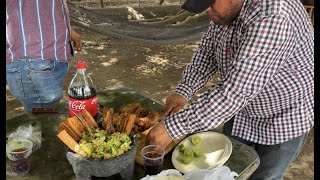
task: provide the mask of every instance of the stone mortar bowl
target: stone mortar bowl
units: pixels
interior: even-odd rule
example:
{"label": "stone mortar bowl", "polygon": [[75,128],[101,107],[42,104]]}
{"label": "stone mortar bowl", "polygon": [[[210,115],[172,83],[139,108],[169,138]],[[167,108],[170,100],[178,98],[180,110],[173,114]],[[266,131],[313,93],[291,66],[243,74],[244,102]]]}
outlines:
{"label": "stone mortar bowl", "polygon": [[132,180],[133,178],[135,160],[135,156],[137,148],[137,136],[130,136],[133,143],[130,149],[126,152],[120,156],[108,159],[100,159],[96,160],[89,158],[84,158],[73,152],[68,149],[66,154],[67,158],[72,166],[77,180],[91,180],[91,176],[102,177],[108,177],[119,173],[122,178],[126,180]]}

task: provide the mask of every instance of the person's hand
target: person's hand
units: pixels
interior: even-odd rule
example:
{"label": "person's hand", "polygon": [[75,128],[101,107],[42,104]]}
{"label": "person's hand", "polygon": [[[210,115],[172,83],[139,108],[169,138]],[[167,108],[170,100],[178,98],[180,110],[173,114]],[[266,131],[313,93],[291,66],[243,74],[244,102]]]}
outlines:
{"label": "person's hand", "polygon": [[186,105],[188,101],[182,96],[177,94],[172,94],[166,99],[166,103],[165,108],[163,112],[160,117],[160,119],[163,119],[168,115],[172,113],[176,113],[177,112],[181,109]]}
{"label": "person's hand", "polygon": [[71,29],[71,34],[70,32],[71,40],[72,41],[76,51],[81,51],[83,50],[82,43],[82,39],[80,35],[81,34],[78,34],[75,30]]}
{"label": "person's hand", "polygon": [[159,122],[161,123],[156,124],[150,131],[146,137],[146,145],[159,145],[163,147],[165,149],[167,145],[169,145],[173,140],[167,131],[166,127],[165,126],[164,122]]}

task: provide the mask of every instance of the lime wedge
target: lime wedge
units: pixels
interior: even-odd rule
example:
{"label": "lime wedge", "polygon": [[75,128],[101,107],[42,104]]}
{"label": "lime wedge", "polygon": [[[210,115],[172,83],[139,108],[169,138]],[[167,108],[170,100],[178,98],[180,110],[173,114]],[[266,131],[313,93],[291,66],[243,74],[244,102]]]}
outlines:
{"label": "lime wedge", "polygon": [[202,139],[198,136],[193,136],[191,139],[192,144],[196,146],[198,146],[202,143]]}
{"label": "lime wedge", "polygon": [[15,149],[20,149],[24,147],[24,144],[20,141],[12,141],[13,145],[12,147]]}
{"label": "lime wedge", "polygon": [[185,144],[181,144],[179,148],[179,151],[183,153],[186,148],[184,145]]}

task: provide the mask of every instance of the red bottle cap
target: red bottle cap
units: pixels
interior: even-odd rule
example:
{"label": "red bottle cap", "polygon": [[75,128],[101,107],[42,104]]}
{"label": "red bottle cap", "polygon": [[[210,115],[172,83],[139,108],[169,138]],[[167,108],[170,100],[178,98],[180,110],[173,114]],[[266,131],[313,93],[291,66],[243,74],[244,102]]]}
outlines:
{"label": "red bottle cap", "polygon": [[77,68],[82,69],[86,68],[86,62],[82,61],[78,61],[77,64]]}

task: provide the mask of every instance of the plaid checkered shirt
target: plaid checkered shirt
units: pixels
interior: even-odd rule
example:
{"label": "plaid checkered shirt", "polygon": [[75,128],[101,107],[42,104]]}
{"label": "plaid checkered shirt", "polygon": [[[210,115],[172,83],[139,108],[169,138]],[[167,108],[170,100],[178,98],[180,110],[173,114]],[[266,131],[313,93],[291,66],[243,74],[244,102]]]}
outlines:
{"label": "plaid checkered shirt", "polygon": [[176,86],[174,93],[182,95],[185,99],[190,100],[212,77],[215,73],[219,74],[221,81],[209,88],[198,98],[187,107],[172,115],[165,118],[165,125],[171,137],[177,139],[185,134],[209,130],[214,128],[234,117],[232,135],[237,136],[249,141],[260,144],[269,145],[278,144],[299,136],[309,131],[314,124],[314,31],[309,17],[300,0],[246,0],[238,16],[232,24],[226,25],[218,25],[211,21],[207,33],[202,37],[201,42],[190,63],[186,68],[183,73],[181,82]]}

